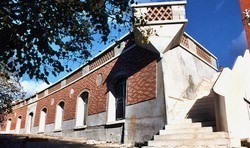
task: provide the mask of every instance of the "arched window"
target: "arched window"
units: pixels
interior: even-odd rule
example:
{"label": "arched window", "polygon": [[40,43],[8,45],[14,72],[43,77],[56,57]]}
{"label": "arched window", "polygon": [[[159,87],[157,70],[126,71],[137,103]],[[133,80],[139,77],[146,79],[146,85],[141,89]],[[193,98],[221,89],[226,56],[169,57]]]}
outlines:
{"label": "arched window", "polygon": [[33,112],[30,112],[28,116],[28,121],[26,125],[27,126],[26,131],[26,133],[31,133],[31,131],[33,124],[33,114],[34,116]]}
{"label": "arched window", "polygon": [[10,117],[7,121],[6,130],[7,133],[10,132],[11,123],[12,121]]}
{"label": "arched window", "polygon": [[85,91],[77,98],[77,103],[76,118],[76,127],[80,127],[86,125],[86,122],[88,114],[88,106],[89,92]]}
{"label": "arched window", "polygon": [[39,124],[39,128],[38,132],[44,132],[45,130],[46,120],[47,108],[44,108],[41,110]]}
{"label": "arched window", "polygon": [[120,78],[119,80],[114,83],[111,91],[109,91],[108,109],[108,117],[107,122],[113,122],[111,121],[121,120],[125,118],[125,111],[127,91],[126,88],[126,78]]}
{"label": "arched window", "polygon": [[16,133],[18,134],[20,130],[21,124],[21,117],[20,115],[17,119],[16,126]]}
{"label": "arched window", "polygon": [[62,130],[62,124],[63,120],[64,108],[65,104],[62,100],[57,106],[56,108],[56,112],[55,125],[55,130]]}

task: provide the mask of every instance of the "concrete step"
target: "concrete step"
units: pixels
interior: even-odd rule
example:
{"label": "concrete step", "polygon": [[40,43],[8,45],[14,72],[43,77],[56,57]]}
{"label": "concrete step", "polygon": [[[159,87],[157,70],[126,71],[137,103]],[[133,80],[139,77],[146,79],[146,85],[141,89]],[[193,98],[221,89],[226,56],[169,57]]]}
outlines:
{"label": "concrete step", "polygon": [[200,113],[196,112],[198,113],[193,113],[188,115],[188,118],[191,118],[194,119],[192,118],[197,119],[211,119],[215,118],[214,115],[213,115],[210,113]]}
{"label": "concrete step", "polygon": [[206,97],[199,99],[196,100],[196,102],[197,104],[202,103],[210,102],[211,103],[214,101],[214,97],[212,96],[206,96]]}
{"label": "concrete step", "polygon": [[200,122],[204,121],[202,122],[209,121],[214,121],[215,119],[215,117],[214,116],[210,114],[205,113],[203,114],[193,114],[195,115],[191,114],[193,115],[188,115],[187,117],[192,119],[192,123],[193,121],[194,123],[196,122]]}
{"label": "concrete step", "polygon": [[197,101],[193,104],[196,106],[201,106],[214,105],[214,100],[208,100],[202,101],[204,100],[200,101]]}
{"label": "concrete step", "polygon": [[212,127],[204,127],[200,128],[200,127],[198,128],[184,128],[180,129],[164,130],[160,130],[160,135],[174,134],[178,134],[191,133],[200,133],[213,132],[213,131]]}
{"label": "concrete step", "polygon": [[214,121],[210,121],[208,122],[201,122],[203,128],[204,127],[211,126],[211,127],[216,126],[216,122]]}
{"label": "concrete step", "polygon": [[[197,105],[203,106],[210,105],[214,105],[214,100],[212,99],[198,99],[196,100],[191,100],[181,103],[180,106],[191,106],[196,105],[199,106]],[[213,98],[212,96],[211,98]]]}
{"label": "concrete step", "polygon": [[166,138],[163,142],[162,140],[160,141],[148,141],[148,146],[177,146],[194,145],[198,146],[205,145],[220,145],[224,146],[229,145],[229,139],[221,138],[213,138],[209,139],[172,139],[166,140]]}
{"label": "concrete step", "polygon": [[215,110],[214,106],[206,106],[204,107],[198,106],[195,107],[190,109],[189,112],[189,113],[196,112],[215,112]]}
{"label": "concrete step", "polygon": [[217,132],[209,133],[205,132],[207,133],[192,133],[176,134],[160,135],[156,135],[154,136],[154,140],[158,140],[173,139],[199,139],[204,138],[202,139],[217,138],[228,138],[228,133],[224,132]]}
{"label": "concrete step", "polygon": [[211,122],[215,120],[215,117],[209,117],[203,116],[205,117],[192,117],[192,122],[203,122],[201,123],[206,122]]}
{"label": "concrete step", "polygon": [[165,126],[167,126],[174,125],[172,126],[184,125],[184,126],[188,124],[197,123],[201,123],[202,125],[202,127],[212,126],[216,126],[216,122],[213,120],[206,121],[200,122],[200,119],[196,119],[186,118],[187,119],[182,119],[173,121],[170,123]]}
{"label": "concrete step", "polygon": [[196,101],[193,106],[194,107],[199,107],[199,106],[203,107],[210,106],[214,106],[214,101],[202,101],[198,102]]}
{"label": "concrete step", "polygon": [[202,112],[200,113],[207,112],[212,112],[213,111],[214,113],[215,108],[214,110],[214,106],[208,105],[206,106],[198,106],[192,107],[189,111],[189,113],[198,112]]}
{"label": "concrete step", "polygon": [[184,124],[192,123],[192,119],[183,119],[179,120],[175,120],[168,124],[171,125]]}
{"label": "concrete step", "polygon": [[198,123],[193,123],[181,124],[177,124],[165,125],[165,130],[177,129],[188,128],[195,128],[202,127],[202,124],[197,122]]}
{"label": "concrete step", "polygon": [[187,107],[190,109],[186,109],[184,106],[183,109],[179,109],[178,111],[182,113],[182,112],[186,113],[190,113],[188,114],[192,113],[196,113],[196,112],[200,113],[204,113],[211,112],[211,113],[215,112],[215,110],[213,106],[197,106],[193,107]]}

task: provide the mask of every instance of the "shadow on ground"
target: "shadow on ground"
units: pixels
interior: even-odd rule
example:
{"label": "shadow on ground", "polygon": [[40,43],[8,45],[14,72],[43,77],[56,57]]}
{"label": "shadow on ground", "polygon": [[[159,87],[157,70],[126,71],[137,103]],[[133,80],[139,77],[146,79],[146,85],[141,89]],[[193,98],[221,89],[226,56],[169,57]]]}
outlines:
{"label": "shadow on ground", "polygon": [[108,146],[100,146],[88,144],[85,142],[81,142],[67,141],[58,139],[44,138],[28,136],[13,135],[7,134],[1,134],[0,137],[0,148],[91,148],[106,147],[110,147]]}

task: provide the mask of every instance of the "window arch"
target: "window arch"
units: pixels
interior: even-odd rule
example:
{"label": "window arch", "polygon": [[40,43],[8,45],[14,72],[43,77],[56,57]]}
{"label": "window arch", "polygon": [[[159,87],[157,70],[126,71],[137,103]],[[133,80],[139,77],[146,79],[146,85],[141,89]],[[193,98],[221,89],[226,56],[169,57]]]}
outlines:
{"label": "window arch", "polygon": [[125,109],[126,105],[127,89],[127,78],[125,77],[120,77],[115,80],[117,81],[113,81],[113,82],[111,85],[113,86],[109,88],[111,89],[109,92],[108,109],[108,115],[107,122],[113,122],[111,121],[121,120],[125,118]]}
{"label": "window arch", "polygon": [[27,133],[31,133],[31,131],[33,124],[33,119],[34,113],[32,112],[30,112],[28,116],[28,121],[26,125],[27,126],[26,131]]}
{"label": "window arch", "polygon": [[76,116],[76,127],[80,127],[86,125],[87,118],[88,114],[88,109],[89,95],[89,91],[85,90],[79,95],[79,97],[77,99]]}
{"label": "window arch", "polygon": [[45,107],[41,110],[40,114],[39,127],[38,133],[39,132],[44,132],[45,130],[46,122],[47,108]]}
{"label": "window arch", "polygon": [[55,130],[62,130],[62,124],[63,120],[64,108],[65,104],[64,101],[62,101],[57,105],[56,110],[55,125]]}
{"label": "window arch", "polygon": [[10,130],[12,119],[10,117],[7,121],[6,130],[7,133],[11,131]]}
{"label": "window arch", "polygon": [[16,126],[16,133],[18,134],[20,130],[22,117],[20,115],[17,119]]}

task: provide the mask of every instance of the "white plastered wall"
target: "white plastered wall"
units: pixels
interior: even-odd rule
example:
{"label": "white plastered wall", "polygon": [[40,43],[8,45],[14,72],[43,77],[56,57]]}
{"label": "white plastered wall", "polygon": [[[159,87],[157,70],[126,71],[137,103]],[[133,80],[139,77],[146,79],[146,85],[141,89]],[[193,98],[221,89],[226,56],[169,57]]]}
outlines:
{"label": "white plastered wall", "polygon": [[[175,120],[180,120],[185,118],[188,112],[197,99],[201,98],[205,96],[209,95],[210,91],[215,80],[217,74],[216,70],[198,58],[187,51],[183,47],[179,46],[165,53],[162,57],[162,63],[164,79],[165,100],[167,105],[166,108],[167,118],[167,122],[169,123]],[[209,80],[209,86],[206,91],[204,88],[203,90],[204,80]]]}
{"label": "white plastered wall", "polygon": [[249,109],[246,102],[244,98],[250,101],[250,57],[249,51],[247,50],[242,58],[242,56],[238,57],[232,70],[228,68],[224,68],[213,89],[218,95],[217,99],[216,116],[217,123],[219,130],[228,131],[231,138],[250,138],[250,126]]}
{"label": "white plastered wall", "polygon": [[[182,111],[177,108],[179,102],[184,102],[183,98],[187,99],[196,100],[199,94],[195,94],[200,90],[199,86],[203,85],[202,83],[205,78],[214,80],[214,74],[216,78],[216,64],[212,67],[208,65],[203,61],[184,49],[182,49],[179,47],[182,36],[183,35],[185,26],[188,20],[187,21],[185,13],[185,9],[186,1],[181,1],[179,2],[169,2],[137,5],[133,6],[135,10],[134,16],[140,20],[140,18],[144,18],[149,12],[150,9],[154,9],[158,6],[166,6],[172,10],[173,18],[169,20],[149,20],[146,25],[135,24],[135,28],[134,32],[136,45],[141,47],[155,52],[160,54],[162,67],[165,100],[166,106],[167,122],[179,119],[184,118],[188,111],[191,107],[193,102],[189,102],[189,106],[183,106],[187,110]],[[211,85],[207,91],[208,95],[212,87],[213,80]],[[181,112],[177,114],[176,112]],[[196,49],[196,45],[194,48]]]}
{"label": "white plastered wall", "polygon": [[[185,9],[186,1],[180,1],[178,2],[171,2],[153,3],[137,4],[132,6],[134,10],[134,16],[136,20],[140,20],[143,18],[147,21],[146,25],[142,25],[139,23],[135,23],[134,33],[136,45],[137,45],[145,49],[146,49],[162,54],[179,44],[179,40],[181,36],[184,31],[185,24],[186,24],[188,20],[186,18]],[[169,20],[170,19],[157,20],[159,19],[153,20],[147,20],[147,15],[150,15],[149,9],[154,9],[158,7],[163,7],[165,6],[170,8],[172,12],[173,18]]]}

